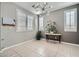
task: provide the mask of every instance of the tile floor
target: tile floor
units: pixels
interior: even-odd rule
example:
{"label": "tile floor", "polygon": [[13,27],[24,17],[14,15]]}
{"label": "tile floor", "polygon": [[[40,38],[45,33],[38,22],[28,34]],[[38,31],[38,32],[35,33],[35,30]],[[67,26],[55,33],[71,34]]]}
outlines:
{"label": "tile floor", "polygon": [[4,50],[3,53],[0,53],[1,58],[2,57],[79,57],[79,47],[78,46],[74,46],[66,44],[61,43],[60,45],[58,42],[52,41],[47,42],[46,40],[31,40],[33,41],[25,42],[25,43],[18,46],[17,46]]}

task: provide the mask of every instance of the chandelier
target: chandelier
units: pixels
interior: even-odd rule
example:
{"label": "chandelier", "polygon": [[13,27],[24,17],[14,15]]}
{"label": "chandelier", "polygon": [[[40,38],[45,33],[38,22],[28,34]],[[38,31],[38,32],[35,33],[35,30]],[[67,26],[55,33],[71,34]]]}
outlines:
{"label": "chandelier", "polygon": [[32,5],[32,6],[35,10],[36,14],[38,14],[49,13],[49,9],[51,9],[53,7],[46,2],[39,2],[37,3]]}

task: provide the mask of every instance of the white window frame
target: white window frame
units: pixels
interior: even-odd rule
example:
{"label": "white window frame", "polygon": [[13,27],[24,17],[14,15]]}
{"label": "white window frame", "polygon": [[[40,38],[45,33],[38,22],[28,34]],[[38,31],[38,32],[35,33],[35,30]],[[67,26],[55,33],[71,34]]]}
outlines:
{"label": "white window frame", "polygon": [[39,30],[42,31],[44,30],[44,19],[41,15],[41,17],[39,17]]}
{"label": "white window frame", "polygon": [[[64,11],[64,30],[65,32],[77,32],[77,8],[72,9]],[[74,16],[75,18],[74,19],[76,20],[74,21],[74,25],[71,24],[71,20],[73,20],[71,19],[71,15],[74,15],[70,13],[74,11],[75,12]],[[67,25],[67,20],[66,19],[67,17],[70,17],[69,21],[70,21],[69,25]],[[69,16],[67,16],[67,13],[69,13]],[[67,16],[67,17],[66,17]]]}
{"label": "white window frame", "polygon": [[26,14],[21,11],[22,10],[16,9],[16,13],[17,17],[15,18],[17,18],[16,23],[16,31],[18,32],[22,32],[26,31]]}
{"label": "white window frame", "polygon": [[32,31],[33,29],[33,22],[34,18],[32,16],[28,16],[27,23],[27,29],[28,31]]}
{"label": "white window frame", "polygon": [[38,29],[38,19],[39,18],[35,17],[35,27],[34,27],[37,31]]}

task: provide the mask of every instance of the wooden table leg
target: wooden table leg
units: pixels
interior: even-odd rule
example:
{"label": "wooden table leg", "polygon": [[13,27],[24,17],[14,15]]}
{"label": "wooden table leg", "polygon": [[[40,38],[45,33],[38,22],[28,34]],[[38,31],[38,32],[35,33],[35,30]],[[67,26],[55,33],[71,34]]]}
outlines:
{"label": "wooden table leg", "polygon": [[59,36],[59,43],[61,43],[61,36]]}

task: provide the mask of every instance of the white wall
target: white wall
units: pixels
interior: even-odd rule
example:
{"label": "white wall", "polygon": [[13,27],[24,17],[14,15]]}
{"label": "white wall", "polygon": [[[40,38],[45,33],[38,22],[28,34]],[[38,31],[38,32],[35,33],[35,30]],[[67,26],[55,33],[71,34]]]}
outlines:
{"label": "white wall", "polygon": [[[29,40],[33,39],[35,36],[36,30],[31,31],[29,32],[30,31],[20,32],[16,32],[16,27],[5,26],[1,26],[1,39],[5,39],[1,41],[1,46],[2,48],[11,46],[16,44],[19,43]],[[18,8],[22,10],[26,15],[30,15],[34,17],[36,16],[34,15],[30,12],[12,3],[8,2],[5,2],[1,3],[1,17],[7,17],[5,16],[10,17],[16,20],[17,20],[16,17],[16,9]]]}
{"label": "white wall", "polygon": [[1,2],[0,4],[0,50],[1,48]]}

